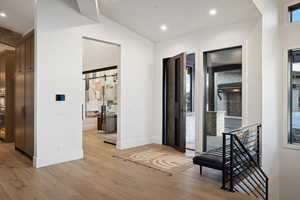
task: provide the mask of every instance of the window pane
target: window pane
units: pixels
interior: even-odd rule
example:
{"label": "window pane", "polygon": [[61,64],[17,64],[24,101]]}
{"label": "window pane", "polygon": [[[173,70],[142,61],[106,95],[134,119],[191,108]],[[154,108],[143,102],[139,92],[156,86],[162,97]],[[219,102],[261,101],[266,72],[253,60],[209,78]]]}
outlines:
{"label": "window pane", "polygon": [[186,74],[186,104],[187,112],[191,112],[193,111],[192,108],[192,69],[191,67],[187,67]]}
{"label": "window pane", "polygon": [[291,60],[291,88],[290,90],[291,92],[290,113],[290,128],[291,126],[289,138],[289,143],[296,144],[300,144],[300,63],[296,61],[298,60],[298,56],[295,55],[295,52],[294,52],[290,54]]}
{"label": "window pane", "polygon": [[289,13],[290,17],[290,22],[293,22],[300,21],[300,3],[293,5],[288,8]]}
{"label": "window pane", "polygon": [[291,14],[291,22],[300,21],[300,9],[299,9],[292,11]]}

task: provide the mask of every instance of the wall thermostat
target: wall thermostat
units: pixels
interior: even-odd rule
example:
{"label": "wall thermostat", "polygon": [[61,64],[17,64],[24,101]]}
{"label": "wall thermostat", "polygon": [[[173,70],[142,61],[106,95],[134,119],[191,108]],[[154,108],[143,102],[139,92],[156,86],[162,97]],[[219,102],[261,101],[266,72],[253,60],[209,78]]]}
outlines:
{"label": "wall thermostat", "polygon": [[65,94],[56,94],[56,101],[65,101]]}

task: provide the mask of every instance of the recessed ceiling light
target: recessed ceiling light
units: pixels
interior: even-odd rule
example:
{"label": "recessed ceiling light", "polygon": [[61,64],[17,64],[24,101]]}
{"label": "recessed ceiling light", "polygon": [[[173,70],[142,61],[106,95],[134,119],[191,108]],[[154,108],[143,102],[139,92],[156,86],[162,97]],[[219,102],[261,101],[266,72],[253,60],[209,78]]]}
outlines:
{"label": "recessed ceiling light", "polygon": [[166,31],[168,29],[166,25],[161,25],[160,28],[161,30]]}
{"label": "recessed ceiling light", "polygon": [[0,12],[0,16],[4,18],[7,16],[4,12]]}
{"label": "recessed ceiling light", "polygon": [[211,9],[209,12],[210,15],[213,16],[217,14],[217,10],[215,9]]}

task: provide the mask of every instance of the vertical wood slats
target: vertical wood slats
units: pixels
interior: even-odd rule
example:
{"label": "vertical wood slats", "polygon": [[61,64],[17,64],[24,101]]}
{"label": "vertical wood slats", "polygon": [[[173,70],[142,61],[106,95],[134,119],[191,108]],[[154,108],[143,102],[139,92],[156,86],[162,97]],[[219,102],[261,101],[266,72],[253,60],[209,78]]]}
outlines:
{"label": "vertical wood slats", "polygon": [[20,34],[7,29],[0,27],[0,43],[2,43],[10,46],[15,47],[19,44],[20,41],[22,41],[22,35]]}
{"label": "vertical wood slats", "polygon": [[0,79],[1,97],[2,103],[0,104],[6,107],[2,109],[1,114],[3,122],[2,121],[2,126],[4,130],[4,134],[2,135],[2,139],[6,142],[13,142],[14,140],[14,76],[16,55],[14,50],[7,50],[5,51],[0,53]]}
{"label": "vertical wood slats", "polygon": [[17,47],[18,66],[16,72],[16,105],[15,103],[16,111],[15,115],[16,121],[16,140],[15,142],[16,148],[20,150],[29,156],[33,158],[34,150],[34,36],[33,32],[25,36],[24,39]]}

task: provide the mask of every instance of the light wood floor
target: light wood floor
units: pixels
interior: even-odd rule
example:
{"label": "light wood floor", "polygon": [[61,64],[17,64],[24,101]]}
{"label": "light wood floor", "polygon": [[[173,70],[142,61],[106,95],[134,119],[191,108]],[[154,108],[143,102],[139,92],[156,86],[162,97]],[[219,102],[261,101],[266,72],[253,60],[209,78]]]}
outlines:
{"label": "light wood floor", "polygon": [[19,153],[15,151],[12,144],[5,144],[0,142],[0,200],[155,200],[159,199],[168,200],[180,199],[185,200],[245,200],[251,198],[238,193],[225,192],[220,189],[219,176],[219,172],[211,171],[204,169],[206,176],[200,177],[199,172],[199,168],[196,166],[181,173],[173,176],[169,176],[163,173],[112,157],[116,150],[113,145],[104,144],[101,138],[94,133],[90,132],[84,134],[84,146],[85,156],[84,160],[70,162],[40,169],[35,169],[31,167],[31,161]]}

